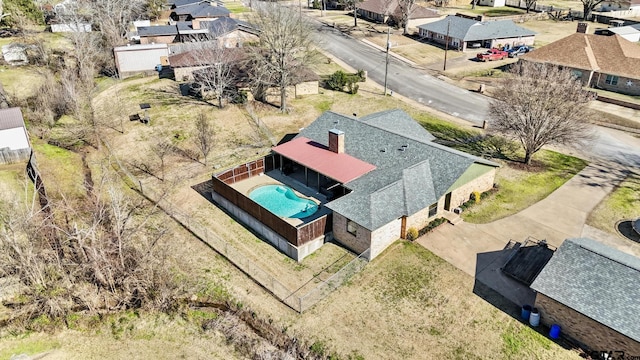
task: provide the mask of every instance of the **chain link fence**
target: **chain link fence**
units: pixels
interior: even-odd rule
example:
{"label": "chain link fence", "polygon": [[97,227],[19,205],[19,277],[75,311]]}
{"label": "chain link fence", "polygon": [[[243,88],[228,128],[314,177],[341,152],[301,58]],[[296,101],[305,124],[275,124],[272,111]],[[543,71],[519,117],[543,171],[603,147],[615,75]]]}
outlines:
{"label": "chain link fence", "polygon": [[104,144],[111,156],[113,166],[124,180],[133,188],[155,203],[166,213],[213,249],[224,257],[279,300],[293,309],[301,313],[305,311],[327,296],[332,292],[344,284],[356,274],[364,269],[368,261],[370,251],[368,249],[339,270],[326,280],[322,281],[314,288],[302,295],[289,289],[275,277],[245,256],[243,252],[237,249],[191,216],[179,210],[179,208],[165,198],[163,194],[150,187],[143,187],[143,183],[126,169],[112,151],[107,141],[103,140]]}

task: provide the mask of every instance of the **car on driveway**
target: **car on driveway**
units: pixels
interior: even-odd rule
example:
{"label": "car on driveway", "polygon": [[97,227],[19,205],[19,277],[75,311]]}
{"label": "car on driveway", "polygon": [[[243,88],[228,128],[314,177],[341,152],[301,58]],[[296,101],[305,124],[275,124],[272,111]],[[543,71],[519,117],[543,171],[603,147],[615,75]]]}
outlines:
{"label": "car on driveway", "polygon": [[514,58],[527,53],[533,50],[533,47],[532,47],[525,45],[520,45],[522,46],[517,46],[511,49],[507,50],[509,59],[510,58]]}
{"label": "car on driveway", "polygon": [[478,59],[477,60],[485,62],[487,61],[500,60],[504,59],[508,57],[508,53],[505,51],[499,49],[493,48],[487,51],[482,53],[478,53],[476,57]]}

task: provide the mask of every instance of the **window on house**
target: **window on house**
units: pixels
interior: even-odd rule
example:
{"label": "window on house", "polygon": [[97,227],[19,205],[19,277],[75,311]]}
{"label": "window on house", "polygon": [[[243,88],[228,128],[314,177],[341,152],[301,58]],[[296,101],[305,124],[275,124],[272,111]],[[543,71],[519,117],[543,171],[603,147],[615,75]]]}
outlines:
{"label": "window on house", "polygon": [[428,216],[431,217],[435,216],[437,213],[437,202],[429,206],[429,209]]}
{"label": "window on house", "polygon": [[347,223],[347,232],[354,236],[357,236],[357,224],[354,222],[350,220],[348,220]]}
{"label": "window on house", "polygon": [[611,85],[617,85],[618,81],[618,77],[616,76],[611,75],[607,75],[606,78],[605,83]]}

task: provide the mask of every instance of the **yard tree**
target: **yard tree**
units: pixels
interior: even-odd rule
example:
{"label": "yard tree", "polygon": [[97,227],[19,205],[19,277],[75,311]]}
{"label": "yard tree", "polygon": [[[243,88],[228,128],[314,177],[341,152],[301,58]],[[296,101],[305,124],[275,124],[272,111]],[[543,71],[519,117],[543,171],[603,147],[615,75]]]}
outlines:
{"label": "yard tree", "polygon": [[[403,34],[406,35],[408,34],[409,19],[411,15],[415,8],[416,0],[398,0],[398,7],[400,11],[401,19],[401,24],[400,24],[403,28]],[[475,5],[475,0],[473,0],[473,4]]]}
{"label": "yard tree", "polygon": [[207,157],[211,151],[215,143],[215,130],[209,118],[205,112],[199,113],[195,123],[195,129],[193,135],[194,140],[199,150],[203,156],[203,161],[206,166],[207,162]]}
{"label": "yard tree", "polygon": [[537,0],[526,0],[524,1],[526,8],[526,12],[529,13],[531,9],[535,8],[535,3],[536,5]]}
{"label": "yard tree", "polygon": [[353,10],[354,22],[354,27],[357,27],[357,12],[358,4],[364,0],[344,0],[343,4],[347,10]]}
{"label": "yard tree", "polygon": [[588,110],[589,94],[582,89],[582,84],[569,69],[564,69],[554,66],[521,61],[510,69],[502,85],[496,90],[494,98],[490,105],[491,126],[496,130],[514,138],[520,142],[525,152],[524,163],[531,164],[532,155],[548,144],[578,145],[592,137],[592,132],[588,120]]}
{"label": "yard tree", "polygon": [[226,48],[222,46],[216,41],[202,41],[194,44],[195,48],[188,52],[191,62],[197,66],[202,68],[193,72],[194,83],[198,85],[203,95],[208,92],[212,92],[216,99],[219,108],[224,108],[223,100],[234,93],[237,80],[237,76],[236,65],[245,59],[245,53],[243,49],[235,48]]}
{"label": "yard tree", "polygon": [[580,0],[583,6],[583,18],[586,22],[590,19],[592,11],[594,11],[598,5],[605,1],[603,0]]}
{"label": "yard tree", "polygon": [[255,86],[262,88],[277,87],[280,92],[280,110],[285,113],[288,109],[286,96],[287,87],[292,85],[296,75],[305,65],[311,61],[314,53],[312,49],[313,43],[313,29],[306,19],[301,16],[293,9],[281,6],[275,3],[262,3],[256,10],[252,19],[253,24],[260,30],[258,46],[253,48],[250,73]]}

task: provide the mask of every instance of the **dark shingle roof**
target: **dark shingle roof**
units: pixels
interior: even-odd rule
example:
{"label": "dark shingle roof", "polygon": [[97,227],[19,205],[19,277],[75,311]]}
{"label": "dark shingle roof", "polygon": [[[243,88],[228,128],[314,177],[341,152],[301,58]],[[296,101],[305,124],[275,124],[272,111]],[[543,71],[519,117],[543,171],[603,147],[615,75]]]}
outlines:
{"label": "dark shingle roof", "polygon": [[501,38],[515,38],[525,36],[532,36],[537,33],[516,25],[512,20],[503,20],[479,22],[479,21],[461,17],[450,15],[443,19],[430,23],[418,26],[418,28],[440,34],[447,34],[447,27],[449,27],[449,37],[460,39],[464,41],[476,41]]}
{"label": "dark shingle roof", "polygon": [[176,35],[178,34],[178,30],[176,25],[160,25],[162,26],[157,26],[139,27],[137,31],[139,36],[145,37],[150,36],[159,36]]}
{"label": "dark shingle roof", "polygon": [[640,308],[640,259],[590,239],[578,238],[565,240],[532,284],[531,288],[600,323],[636,341],[640,341],[640,323],[637,319],[637,313]]}
{"label": "dark shingle roof", "polygon": [[350,155],[376,166],[376,169],[345,185],[353,192],[326,204],[329,208],[343,215],[371,231],[404,215],[410,215],[435,203],[464,172],[475,162],[493,166],[497,164],[430,142],[434,137],[401,110],[392,110],[374,114],[358,119],[327,111],[306,128],[302,130],[298,136],[304,136],[328,147],[328,130],[335,128],[345,133],[345,152]]}
{"label": "dark shingle roof", "polygon": [[197,4],[203,1],[201,0],[173,0],[175,1],[170,1],[169,4],[170,5],[174,7],[179,7],[193,4]]}
{"label": "dark shingle roof", "polygon": [[177,15],[189,15],[193,18],[214,17],[229,16],[230,11],[224,7],[220,6],[213,6],[208,3],[199,3],[178,7],[172,11]]}
{"label": "dark shingle roof", "polygon": [[20,107],[14,107],[12,108],[0,109],[0,130],[4,130],[16,128],[20,128],[20,127],[24,128],[25,126]]}

